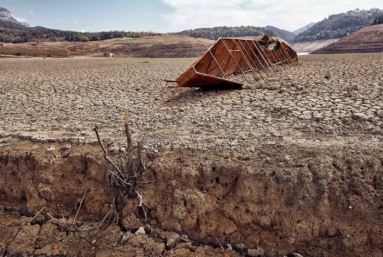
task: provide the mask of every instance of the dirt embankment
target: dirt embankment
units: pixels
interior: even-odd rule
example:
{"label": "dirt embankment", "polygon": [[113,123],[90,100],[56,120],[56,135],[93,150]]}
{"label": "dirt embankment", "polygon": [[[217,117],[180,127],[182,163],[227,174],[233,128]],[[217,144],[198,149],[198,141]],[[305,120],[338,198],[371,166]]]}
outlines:
{"label": "dirt embankment", "polygon": [[60,58],[69,57],[68,53],[69,52],[64,49],[55,47],[41,46],[24,45],[10,44],[6,44],[8,45],[0,46],[0,57],[4,56],[8,56],[31,57],[51,57]]}
{"label": "dirt embankment", "polygon": [[[195,150],[165,150],[157,153],[147,152],[148,170],[139,190],[148,209],[148,219],[145,226],[143,213],[137,208],[138,200],[120,196],[117,207],[120,218],[119,225],[104,219],[111,208],[107,172],[98,147],[89,145],[38,144],[26,141],[2,148],[0,155],[0,200],[2,204],[0,228],[0,254],[8,256],[109,256],[113,253],[129,256],[200,256],[204,254],[212,256],[281,256],[298,252],[304,256],[382,256],[383,237],[382,206],[383,174],[383,151],[348,147],[327,149],[293,146],[284,147],[268,146],[247,154],[238,154],[231,152],[209,154],[208,152]],[[84,195],[84,200],[74,226],[72,223]],[[115,224],[105,230],[97,228],[107,222]]]}
{"label": "dirt embankment", "polygon": [[383,52],[383,25],[375,25],[363,28],[353,33],[349,36],[329,45],[314,52],[314,54],[326,54],[349,53],[368,53]]}
{"label": "dirt embankment", "polygon": [[41,42],[40,45],[33,45],[29,43],[15,44],[7,44],[0,47],[0,57],[10,57],[14,56],[25,57],[60,57],[87,56],[102,57],[106,53],[111,53],[115,56],[119,57],[150,58],[195,58],[200,56],[215,42],[211,40],[195,38],[184,36],[146,36],[138,38],[122,38],[100,41],[95,41],[82,43],[78,42],[74,43],[68,42]]}
{"label": "dirt embankment", "polygon": [[313,52],[316,50],[320,49],[340,40],[341,39],[330,39],[328,40],[321,40],[305,42],[301,42],[293,44],[292,47],[297,53],[305,53],[303,52],[309,53]]}
{"label": "dirt embankment", "polygon": [[74,44],[67,47],[71,55],[78,55],[80,54],[85,55],[102,56],[103,53],[111,53],[116,56],[125,57],[132,57],[139,58],[137,57],[152,58],[175,58],[198,57],[206,51],[215,41],[205,39],[201,39],[183,36],[144,36],[146,37],[134,38],[124,38],[86,43]]}

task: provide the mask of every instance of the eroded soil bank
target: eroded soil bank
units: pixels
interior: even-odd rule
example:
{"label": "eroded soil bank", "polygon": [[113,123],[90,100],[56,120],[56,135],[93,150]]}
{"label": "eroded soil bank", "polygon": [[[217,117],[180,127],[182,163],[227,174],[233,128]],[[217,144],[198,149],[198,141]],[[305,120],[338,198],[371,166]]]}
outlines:
{"label": "eroded soil bank", "polygon": [[[139,189],[147,210],[147,222],[138,206],[138,199],[121,197],[117,203],[120,222],[116,224],[106,218],[111,206],[107,168],[103,161],[100,149],[95,145],[40,144],[25,141],[0,148],[0,256],[229,256],[295,256],[358,256],[382,256],[383,244],[382,203],[383,177],[383,154],[382,150],[354,147],[284,146],[272,145],[244,154],[227,152],[215,153],[193,150],[167,150],[146,153],[148,169]],[[106,229],[99,229],[109,222],[113,224]],[[83,196],[83,205],[78,208]],[[114,155],[116,161],[120,156]]]}

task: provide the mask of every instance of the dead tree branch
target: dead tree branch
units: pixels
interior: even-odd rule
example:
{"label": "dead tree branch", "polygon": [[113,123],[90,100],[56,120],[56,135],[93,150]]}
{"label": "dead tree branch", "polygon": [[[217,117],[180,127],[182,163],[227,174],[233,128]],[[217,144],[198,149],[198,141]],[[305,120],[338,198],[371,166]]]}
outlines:
{"label": "dead tree branch", "polygon": [[129,128],[129,113],[128,109],[126,109],[125,116],[125,131],[127,142],[127,152],[128,154],[132,154],[133,146],[131,135]]}
{"label": "dead tree branch", "polygon": [[[98,142],[103,152],[103,156],[109,165],[111,165],[116,172],[110,171],[108,168],[109,176],[109,183],[111,198],[111,208],[100,224],[98,228],[107,227],[111,221],[112,222],[111,218],[117,222],[119,221],[118,209],[116,205],[117,199],[120,197],[133,197],[138,199],[139,203],[137,207],[143,211],[145,222],[147,219],[147,212],[144,205],[148,206],[143,202],[143,198],[139,192],[138,189],[141,184],[146,168],[143,156],[142,157],[143,146],[142,142],[138,143],[136,154],[133,150],[133,143],[129,127],[129,113],[126,109],[125,116],[125,123],[126,147],[126,156],[120,160],[118,167],[109,156],[107,150],[101,141],[97,126],[94,127]],[[104,224],[107,219],[109,220]]]}
{"label": "dead tree branch", "polygon": [[73,221],[72,224],[73,225],[75,224],[77,217],[82,206],[84,201],[85,195],[86,197],[86,192],[85,192],[79,204],[79,206]]}
{"label": "dead tree branch", "polygon": [[109,164],[111,164],[114,169],[119,173],[119,175],[109,170],[108,171],[117,178],[123,183],[127,185],[127,186],[131,186],[131,184],[126,182],[125,180],[120,177],[121,175],[122,177],[122,173],[115,163],[107,156],[107,153],[100,139],[100,137],[98,132],[98,128],[96,125],[93,130],[95,131],[98,141],[99,144],[104,154],[103,157],[107,160]]}
{"label": "dead tree branch", "polygon": [[33,219],[31,219],[26,223],[29,224],[30,224],[38,215],[42,213],[42,211],[47,207],[43,207],[42,209],[35,214],[32,218]]}

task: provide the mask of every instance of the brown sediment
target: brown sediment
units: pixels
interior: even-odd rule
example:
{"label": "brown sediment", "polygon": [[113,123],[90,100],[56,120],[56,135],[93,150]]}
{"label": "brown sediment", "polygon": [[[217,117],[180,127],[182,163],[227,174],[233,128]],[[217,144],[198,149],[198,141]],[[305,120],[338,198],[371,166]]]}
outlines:
{"label": "brown sediment", "polygon": [[329,39],[327,40],[320,40],[304,42],[298,42],[293,44],[292,47],[297,53],[310,53],[321,48],[323,48],[335,42],[336,42],[341,39]]}
{"label": "brown sediment", "polygon": [[62,58],[69,57],[68,53],[69,52],[64,49],[56,47],[38,46],[32,46],[12,44],[7,44],[7,46],[1,47],[0,48],[0,55],[7,57],[13,56],[20,57],[43,57]]}
{"label": "brown sediment", "polygon": [[101,41],[81,43],[72,44],[65,47],[69,52],[69,54],[74,56],[81,55],[103,56],[103,53],[111,53],[117,57],[149,58],[175,58],[196,57],[200,56],[213,41],[207,39],[195,38],[184,36],[143,36],[145,37],[133,38],[121,38]]}
{"label": "brown sediment", "polygon": [[[0,155],[1,180],[0,188],[2,204],[0,250],[8,256],[15,256],[19,253],[26,255],[51,255],[55,249],[68,256],[77,256],[81,253],[87,256],[105,256],[109,253],[125,251],[142,252],[144,256],[172,255],[183,256],[213,253],[228,256],[248,255],[258,249],[265,256],[277,256],[297,252],[305,256],[338,256],[342,253],[352,256],[380,256],[383,238],[381,232],[383,228],[381,217],[383,151],[356,147],[334,148],[303,147],[292,145],[285,147],[268,146],[248,154],[240,154],[235,152],[211,153],[195,150],[148,152],[148,169],[144,180],[148,182],[139,189],[146,205],[150,207],[148,225],[144,224],[142,214],[137,207],[138,199],[119,198],[118,205],[121,221],[104,231],[96,229],[109,210],[110,199],[106,168],[97,146],[83,145],[73,145],[68,155],[63,156],[59,144],[53,144],[55,151],[50,144],[40,144],[24,141],[2,149]],[[72,222],[84,192],[87,192],[74,227]],[[145,228],[146,235],[133,234],[141,227]],[[46,208],[31,221],[32,217],[44,207]]]}

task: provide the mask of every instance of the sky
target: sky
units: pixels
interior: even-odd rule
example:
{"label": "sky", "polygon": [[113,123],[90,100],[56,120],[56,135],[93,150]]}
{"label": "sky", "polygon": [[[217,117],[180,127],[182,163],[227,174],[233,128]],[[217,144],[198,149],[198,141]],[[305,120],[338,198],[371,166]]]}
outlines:
{"label": "sky", "polygon": [[114,30],[137,31],[170,32],[176,32],[188,29],[221,26],[262,26],[271,25],[285,30],[294,31],[312,22],[317,22],[330,15],[345,12],[356,9],[367,9],[376,8],[383,9],[383,0],[291,0],[287,1],[275,0],[233,0],[229,1],[221,0],[96,0],[0,0],[0,7],[6,8],[11,11],[13,17],[22,22],[26,22],[33,26],[41,26],[49,28],[78,31],[107,31]]}

